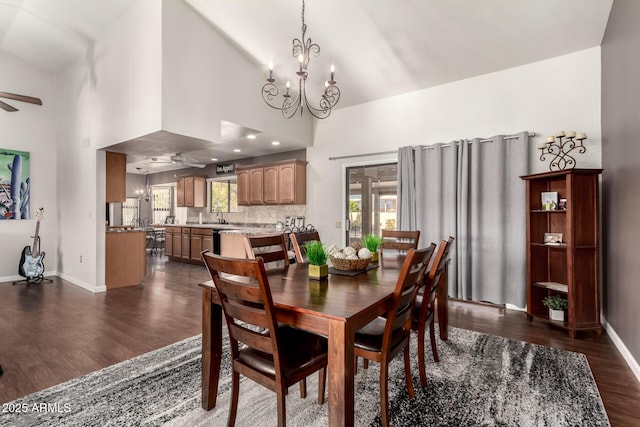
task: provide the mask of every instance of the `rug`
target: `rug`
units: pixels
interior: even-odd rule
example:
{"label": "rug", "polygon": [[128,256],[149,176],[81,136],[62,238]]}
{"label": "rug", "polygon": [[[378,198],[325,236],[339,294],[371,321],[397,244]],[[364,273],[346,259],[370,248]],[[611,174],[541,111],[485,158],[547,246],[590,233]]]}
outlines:
{"label": "rug", "polygon": [[[419,386],[417,363],[415,355],[416,336],[412,334],[412,369],[416,398],[410,400],[405,388],[402,357],[395,358],[390,367],[390,413],[392,426],[608,426],[609,422],[585,355],[450,327],[448,342],[438,340],[440,363],[434,363],[428,350],[427,366],[428,386],[424,389]],[[0,426],[89,426],[93,425],[204,426],[226,426],[230,393],[230,364],[227,356],[223,359],[217,406],[208,412],[200,408],[200,335],[2,405]],[[242,377],[236,426],[272,426],[276,424],[276,394]],[[355,382],[355,419],[358,426],[380,425],[379,406],[378,367],[372,363],[366,371],[359,367]],[[327,404],[320,406],[316,402],[317,374],[308,379],[308,398],[300,399],[297,385],[292,387],[287,397],[287,425],[292,426],[327,426]]]}

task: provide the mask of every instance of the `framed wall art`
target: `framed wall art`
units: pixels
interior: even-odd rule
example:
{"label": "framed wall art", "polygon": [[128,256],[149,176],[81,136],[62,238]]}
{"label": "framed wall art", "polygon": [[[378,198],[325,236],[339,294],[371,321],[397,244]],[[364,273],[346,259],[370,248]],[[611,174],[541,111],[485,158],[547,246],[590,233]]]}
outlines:
{"label": "framed wall art", "polygon": [[30,153],[26,152],[4,149],[0,149],[0,220],[17,219],[30,219]]}

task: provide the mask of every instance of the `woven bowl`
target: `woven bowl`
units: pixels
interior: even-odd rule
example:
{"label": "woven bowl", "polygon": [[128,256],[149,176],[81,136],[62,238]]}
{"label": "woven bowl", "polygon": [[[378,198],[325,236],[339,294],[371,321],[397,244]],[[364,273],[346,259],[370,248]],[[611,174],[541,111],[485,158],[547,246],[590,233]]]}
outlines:
{"label": "woven bowl", "polygon": [[332,256],[328,256],[334,268],[338,270],[362,270],[366,268],[370,262],[371,258],[352,260],[348,259],[335,258]]}

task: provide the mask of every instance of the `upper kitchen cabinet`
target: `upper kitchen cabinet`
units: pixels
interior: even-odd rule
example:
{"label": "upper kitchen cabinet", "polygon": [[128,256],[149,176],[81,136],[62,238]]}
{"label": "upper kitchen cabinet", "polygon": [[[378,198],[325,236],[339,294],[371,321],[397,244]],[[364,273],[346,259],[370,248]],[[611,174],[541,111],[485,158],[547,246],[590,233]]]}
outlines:
{"label": "upper kitchen cabinet", "polygon": [[237,185],[238,205],[287,204],[306,204],[306,161],[298,160],[288,160],[282,162],[267,164],[254,165],[250,167],[237,169]]}
{"label": "upper kitchen cabinet", "polygon": [[248,169],[241,169],[237,171],[237,204],[246,206],[253,205],[260,205],[264,204],[263,197],[263,167],[256,167]]}
{"label": "upper kitchen cabinet", "polygon": [[296,161],[288,164],[283,164],[278,166],[279,174],[278,172],[279,202],[281,204],[306,204],[306,161]]}
{"label": "upper kitchen cabinet", "polygon": [[126,154],[110,152],[106,152],[106,203],[124,203],[126,200]]}
{"label": "upper kitchen cabinet", "polygon": [[206,207],[206,176],[187,176],[187,177],[178,177],[176,189],[177,191],[177,207]]}

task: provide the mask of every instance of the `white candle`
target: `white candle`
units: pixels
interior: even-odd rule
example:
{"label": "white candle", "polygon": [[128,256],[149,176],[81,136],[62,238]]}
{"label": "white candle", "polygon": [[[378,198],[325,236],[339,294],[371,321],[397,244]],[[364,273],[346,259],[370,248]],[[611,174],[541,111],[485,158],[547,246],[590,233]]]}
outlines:
{"label": "white candle", "polygon": [[586,133],[578,133],[576,137],[576,139],[581,140],[585,139],[587,138]]}
{"label": "white candle", "polygon": [[560,131],[556,132],[555,136],[558,137],[563,137],[565,136],[565,132],[563,131]]}
{"label": "white candle", "polygon": [[540,149],[544,149],[547,145],[546,143],[542,142],[540,143],[538,143],[537,148]]}
{"label": "white candle", "polygon": [[546,142],[549,143],[553,143],[555,140],[556,139],[552,136],[548,136],[550,137],[547,137]]}
{"label": "white candle", "polygon": [[566,136],[569,138],[574,138],[576,136],[576,132],[575,131],[572,131],[568,132]]}

